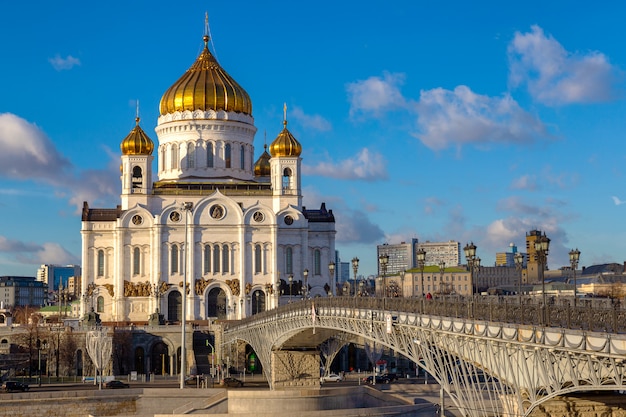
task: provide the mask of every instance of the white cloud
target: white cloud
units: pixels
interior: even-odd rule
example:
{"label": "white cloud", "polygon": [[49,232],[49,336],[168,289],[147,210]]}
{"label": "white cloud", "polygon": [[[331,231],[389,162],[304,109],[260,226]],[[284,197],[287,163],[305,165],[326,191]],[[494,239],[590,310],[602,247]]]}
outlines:
{"label": "white cloud", "polygon": [[365,213],[359,210],[344,209],[335,213],[336,225],[337,232],[336,237],[336,243],[361,243],[372,244],[380,241],[385,235],[381,227],[371,222]]}
{"label": "white cloud", "polygon": [[624,201],[620,200],[617,196],[612,196],[612,199],[615,205],[618,206],[624,204],[626,204],[626,201]]}
{"label": "white cloud", "polygon": [[308,208],[319,208],[322,202],[325,202],[327,210],[332,210],[336,221],[336,243],[349,244],[371,244],[380,242],[385,236],[384,231],[370,220],[367,213],[360,209],[355,210],[348,207],[344,199],[338,196],[331,196],[321,193],[314,187],[307,187],[303,192],[303,205]]}
{"label": "white cloud", "polygon": [[331,123],[320,115],[309,115],[305,114],[302,108],[295,106],[291,110],[289,114],[290,118],[297,120],[302,127],[308,129],[312,129],[323,132],[328,131],[332,129]]}
{"label": "white cloud", "polygon": [[4,151],[0,152],[0,176],[17,179],[37,179],[48,182],[53,181],[61,176],[71,168],[71,163],[59,153],[52,142],[43,131],[36,126],[17,116],[10,113],[2,113],[0,117],[0,148]]}
{"label": "white cloud", "polygon": [[459,147],[464,144],[477,143],[522,143],[531,142],[548,135],[545,125],[539,119],[522,109],[514,99],[507,94],[500,97],[490,97],[474,93],[468,86],[458,86],[452,91],[440,88],[421,92],[419,101],[415,106],[418,116],[417,126],[419,132],[415,134],[428,148],[435,150],[441,150],[453,145]]}
{"label": "white cloud", "polygon": [[69,55],[65,58],[63,58],[58,54],[48,60],[55,70],[59,71],[72,69],[75,66],[80,66],[81,64],[79,59]]}
{"label": "white cloud", "polygon": [[532,175],[525,175],[513,180],[510,188],[517,190],[523,190],[536,191],[538,188],[537,180],[536,176]]}
{"label": "white cloud", "polygon": [[516,32],[514,38],[508,48],[510,71],[509,81],[514,88],[525,84],[534,99],[544,104],[555,106],[574,103],[603,102],[614,99],[616,95],[614,87],[621,77],[621,71],[611,65],[608,58],[602,53],[595,51],[584,54],[568,52],[560,43],[551,36],[546,36],[542,28],[538,26],[531,26],[531,32],[525,33]]}
{"label": "white cloud", "polygon": [[3,256],[8,260],[17,261],[22,264],[38,265],[45,264],[80,264],[79,258],[75,256],[56,243],[50,243],[38,244],[25,242],[0,236],[0,254],[7,254]]}
{"label": "white cloud", "polygon": [[405,77],[404,74],[393,74],[385,72],[382,77],[371,77],[367,79],[348,84],[346,88],[350,105],[350,117],[363,113],[378,115],[386,111],[392,110],[406,106],[406,102],[399,89],[404,82]]}
{"label": "white cloud", "polygon": [[41,129],[18,116],[8,113],[0,114],[0,150],[0,177],[47,184],[55,187],[56,194],[63,197],[67,195],[68,202],[74,206],[76,212],[80,212],[84,200],[92,203],[102,201],[114,196],[119,198],[119,156],[109,155],[109,157],[116,160],[117,164],[111,163],[106,170],[87,170],[75,174],[72,163],[58,151],[53,143]]}
{"label": "white cloud", "polygon": [[303,173],[306,175],[316,175],[347,180],[355,180],[374,181],[383,180],[388,178],[388,174],[386,170],[386,162],[384,158],[380,153],[373,152],[364,147],[358,154],[351,158],[336,163],[328,162],[321,162],[314,166],[303,165]]}

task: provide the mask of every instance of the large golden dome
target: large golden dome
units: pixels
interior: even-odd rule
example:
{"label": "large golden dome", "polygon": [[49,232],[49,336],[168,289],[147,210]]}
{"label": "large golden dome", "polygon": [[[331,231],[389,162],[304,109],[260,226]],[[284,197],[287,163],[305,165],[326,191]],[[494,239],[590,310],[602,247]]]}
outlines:
{"label": "large golden dome", "polygon": [[285,119],[283,122],[284,128],[277,137],[270,145],[270,153],[272,157],[283,157],[300,156],[302,151],[302,146],[295,138],[287,128],[287,122]]}
{"label": "large golden dome", "polygon": [[204,35],[204,49],[193,65],[188,69],[184,75],[165,92],[160,103],[160,114],[164,115],[178,111],[210,110],[243,113],[252,116],[252,104],[249,95],[239,84],[224,71],[215,58],[208,50],[208,36]]}
{"label": "large golden dome", "polygon": [[267,151],[267,145],[265,144],[263,153],[256,162],[254,168],[254,173],[256,177],[263,177],[270,176],[271,170],[270,161],[271,157]]}
{"label": "large golden dome", "polygon": [[141,128],[139,125],[140,117],[135,118],[136,125],[121,143],[120,145],[121,151],[123,155],[151,155],[154,149],[154,143]]}

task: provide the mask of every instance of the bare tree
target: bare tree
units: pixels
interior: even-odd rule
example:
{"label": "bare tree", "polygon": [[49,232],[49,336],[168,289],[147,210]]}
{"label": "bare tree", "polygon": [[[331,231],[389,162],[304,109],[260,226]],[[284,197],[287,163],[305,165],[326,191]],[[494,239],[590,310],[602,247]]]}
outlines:
{"label": "bare tree", "polygon": [[114,332],[112,341],[113,347],[113,353],[114,373],[126,375],[130,367],[129,365],[131,357],[132,343],[132,332],[124,330],[117,330]]}
{"label": "bare tree", "polygon": [[59,359],[61,367],[64,369],[67,375],[73,375],[75,370],[76,362],[76,353],[78,349],[78,342],[77,337],[74,333],[70,332],[65,332],[60,340],[59,349]]}
{"label": "bare tree", "polygon": [[[17,353],[26,354],[28,358],[28,376],[31,377],[33,370],[35,356],[38,352],[37,350],[40,345],[38,347],[37,340],[41,345],[43,333],[43,329],[39,327],[39,322],[40,316],[35,314],[31,316],[31,320],[27,324],[23,324],[20,328],[21,332],[16,335],[13,339],[13,343],[17,346]],[[17,309],[19,315],[24,319],[27,317],[26,310]]]}

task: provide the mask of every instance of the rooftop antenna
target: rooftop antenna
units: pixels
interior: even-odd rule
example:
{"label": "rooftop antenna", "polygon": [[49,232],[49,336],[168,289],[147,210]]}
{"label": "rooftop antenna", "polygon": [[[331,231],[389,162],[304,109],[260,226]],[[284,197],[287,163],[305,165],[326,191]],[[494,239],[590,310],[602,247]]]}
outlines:
{"label": "rooftop antenna", "polygon": [[208,41],[210,41],[213,52],[213,54],[218,62],[219,62],[213,40],[210,30],[208,15],[208,11],[206,12],[205,13],[205,25],[204,36],[205,46],[207,45]]}

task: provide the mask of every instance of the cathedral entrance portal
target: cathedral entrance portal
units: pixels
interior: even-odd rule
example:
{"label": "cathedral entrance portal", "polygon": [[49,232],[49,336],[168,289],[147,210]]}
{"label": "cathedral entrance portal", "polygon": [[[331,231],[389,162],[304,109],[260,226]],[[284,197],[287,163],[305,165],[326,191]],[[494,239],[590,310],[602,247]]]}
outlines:
{"label": "cathedral entrance portal", "polygon": [[226,319],[227,304],[226,293],[220,288],[214,288],[209,291],[207,298],[207,317],[215,317],[218,319]]}
{"label": "cathedral entrance portal", "polygon": [[168,348],[166,344],[162,342],[158,342],[152,349],[151,361],[152,367],[151,371],[155,374],[160,375],[164,375],[169,374],[169,360]]}
{"label": "cathedral entrance portal", "polygon": [[255,290],[251,298],[252,306],[251,304],[252,310],[252,314],[259,314],[257,313],[262,312],[266,310],[265,301],[266,298],[264,293],[260,290]]}
{"label": "cathedral entrance portal", "polygon": [[181,293],[177,291],[172,291],[168,296],[167,301],[168,299],[168,320],[174,322],[182,320],[182,300]]}
{"label": "cathedral entrance portal", "polygon": [[145,374],[144,349],[141,347],[137,347],[135,350],[135,359],[134,361],[135,365],[134,369],[139,373],[137,374]]}

